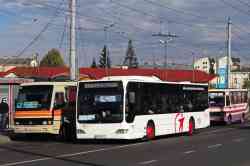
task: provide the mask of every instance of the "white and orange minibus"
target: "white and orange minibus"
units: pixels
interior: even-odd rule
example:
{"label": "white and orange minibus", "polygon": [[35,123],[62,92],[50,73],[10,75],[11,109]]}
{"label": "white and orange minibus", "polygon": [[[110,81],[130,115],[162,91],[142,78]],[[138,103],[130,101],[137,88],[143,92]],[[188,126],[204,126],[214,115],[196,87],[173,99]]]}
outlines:
{"label": "white and orange minibus", "polygon": [[76,86],[76,82],[34,82],[32,83],[28,83],[22,84],[19,90],[18,96],[15,102],[14,125],[14,134],[29,134],[33,133],[42,134],[56,134],[54,135],[65,134],[61,131],[65,131],[62,128],[62,110],[66,103],[66,87],[71,86]]}

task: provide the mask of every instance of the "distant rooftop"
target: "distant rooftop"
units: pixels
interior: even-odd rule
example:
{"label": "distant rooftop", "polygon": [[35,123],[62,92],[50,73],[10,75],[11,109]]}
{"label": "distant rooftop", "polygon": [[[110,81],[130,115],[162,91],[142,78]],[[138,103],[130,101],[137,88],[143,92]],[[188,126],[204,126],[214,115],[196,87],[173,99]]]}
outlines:
{"label": "distant rooftop", "polygon": [[30,64],[33,59],[31,58],[0,58],[0,65],[30,65]]}

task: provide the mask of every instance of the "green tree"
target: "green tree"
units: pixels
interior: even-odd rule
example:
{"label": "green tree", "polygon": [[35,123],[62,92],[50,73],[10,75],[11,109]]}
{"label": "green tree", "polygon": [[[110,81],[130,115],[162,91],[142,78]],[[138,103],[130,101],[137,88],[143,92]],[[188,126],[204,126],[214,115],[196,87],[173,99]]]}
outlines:
{"label": "green tree", "polygon": [[105,68],[105,67],[107,63],[107,67],[110,68],[111,66],[111,62],[109,56],[106,54],[108,54],[106,45],[104,45],[104,46],[101,53],[99,61],[99,67],[101,68]]}
{"label": "green tree", "polygon": [[250,89],[250,80],[249,79],[245,79],[244,81],[243,88]]}
{"label": "green tree", "polygon": [[58,50],[54,48],[48,51],[48,52],[43,58],[40,63],[40,66],[47,67],[56,67],[65,66],[65,64],[61,55],[59,51],[60,50]]}
{"label": "green tree", "polygon": [[95,58],[94,57],[91,65],[91,68],[97,68],[97,66]]}

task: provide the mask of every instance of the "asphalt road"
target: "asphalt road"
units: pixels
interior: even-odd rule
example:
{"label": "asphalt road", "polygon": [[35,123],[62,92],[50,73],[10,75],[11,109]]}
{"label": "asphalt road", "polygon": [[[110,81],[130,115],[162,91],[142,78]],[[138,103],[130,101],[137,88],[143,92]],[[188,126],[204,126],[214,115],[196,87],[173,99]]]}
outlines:
{"label": "asphalt road", "polygon": [[57,142],[54,140],[50,140],[38,139],[18,141],[0,145],[0,166],[10,166],[14,165],[27,166],[41,165],[52,166],[77,166],[81,165],[86,166],[168,166],[166,165],[175,166],[250,166],[250,123],[248,123],[243,125],[217,126],[201,130],[195,135],[190,137],[185,135],[162,137],[150,142],[141,142],[139,141],[130,143],[118,142],[104,142],[100,143],[96,142],[87,142],[69,143]]}

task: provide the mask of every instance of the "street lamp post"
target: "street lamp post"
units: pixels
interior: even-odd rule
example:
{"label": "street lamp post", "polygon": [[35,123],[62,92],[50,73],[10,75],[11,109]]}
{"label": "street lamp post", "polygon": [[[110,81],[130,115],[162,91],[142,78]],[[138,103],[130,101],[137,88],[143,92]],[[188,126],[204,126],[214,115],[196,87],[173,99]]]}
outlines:
{"label": "street lamp post", "polygon": [[168,40],[159,40],[162,45],[163,43],[164,47],[164,67],[165,69],[169,66],[168,65],[167,59],[168,61],[167,54],[167,44],[173,39],[169,38]]}

